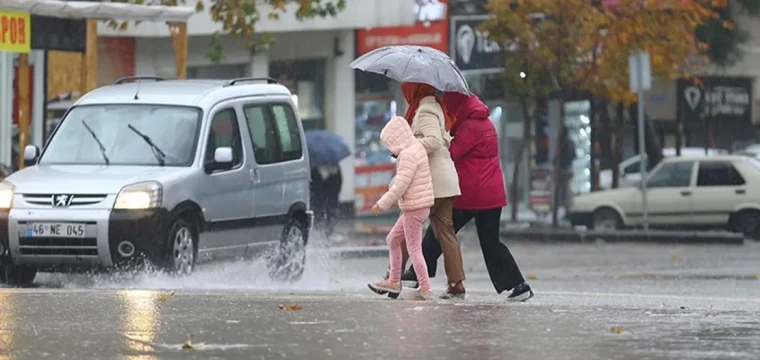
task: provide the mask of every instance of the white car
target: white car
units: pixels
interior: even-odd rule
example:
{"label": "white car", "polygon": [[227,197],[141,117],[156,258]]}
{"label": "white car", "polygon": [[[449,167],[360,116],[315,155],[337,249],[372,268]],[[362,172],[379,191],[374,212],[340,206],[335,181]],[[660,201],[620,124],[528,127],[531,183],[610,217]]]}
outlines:
{"label": "white car", "polygon": [[[638,154],[623,161],[619,164],[619,177],[620,175],[619,187],[627,187],[640,182],[641,178],[640,170],[639,166],[641,157]],[[681,148],[681,156],[688,157],[698,157],[720,155],[728,154],[728,151],[723,149],[709,149],[706,154],[704,148],[689,147],[687,148]],[[612,169],[606,169],[599,172],[600,189],[612,189],[613,174]],[[665,148],[663,151],[663,157],[671,157],[676,156],[676,148]]]}
{"label": "white car", "polygon": [[[760,222],[760,160],[750,157],[734,155],[716,155],[708,157],[670,157],[665,159],[653,169],[647,180],[648,208],[648,219],[651,227],[676,226],[686,228],[706,228],[726,227],[756,239]],[[643,220],[641,190],[636,186],[588,193],[574,197],[567,216],[574,226],[583,225],[590,228],[610,230],[642,226]]]}

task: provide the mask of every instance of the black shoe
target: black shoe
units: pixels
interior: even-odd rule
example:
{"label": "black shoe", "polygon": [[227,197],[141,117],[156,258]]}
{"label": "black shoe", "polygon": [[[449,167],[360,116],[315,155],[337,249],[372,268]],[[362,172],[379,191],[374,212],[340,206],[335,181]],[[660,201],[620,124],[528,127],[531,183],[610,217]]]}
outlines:
{"label": "black shoe", "polygon": [[411,266],[407,271],[402,274],[401,278],[401,282],[403,287],[407,287],[417,289],[419,286],[416,274]]}
{"label": "black shoe", "polygon": [[507,301],[512,302],[522,302],[526,301],[534,296],[534,294],[531,288],[526,282],[516,286],[513,291],[508,297]]}

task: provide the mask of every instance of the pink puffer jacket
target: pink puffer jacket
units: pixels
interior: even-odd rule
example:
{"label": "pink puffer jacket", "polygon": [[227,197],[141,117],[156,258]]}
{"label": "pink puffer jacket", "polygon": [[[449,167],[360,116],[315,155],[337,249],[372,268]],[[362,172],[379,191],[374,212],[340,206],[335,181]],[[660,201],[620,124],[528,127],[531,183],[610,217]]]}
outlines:
{"label": "pink puffer jacket", "polygon": [[380,136],[381,140],[390,151],[397,156],[396,169],[396,174],[389,189],[377,203],[382,209],[389,209],[397,200],[401,211],[411,211],[431,207],[435,200],[432,179],[426,150],[420,142],[415,138],[407,121],[403,118],[398,116],[391,119],[382,130]]}

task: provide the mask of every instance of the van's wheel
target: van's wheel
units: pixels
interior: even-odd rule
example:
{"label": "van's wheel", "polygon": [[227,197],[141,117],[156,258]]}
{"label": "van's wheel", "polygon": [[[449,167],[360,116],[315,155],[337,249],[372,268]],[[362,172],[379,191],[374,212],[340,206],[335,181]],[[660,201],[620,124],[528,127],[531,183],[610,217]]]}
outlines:
{"label": "van's wheel", "polygon": [[26,287],[32,285],[37,273],[35,269],[22,265],[8,264],[0,267],[0,283],[2,283],[13,286]]}
{"label": "van's wheel", "polygon": [[730,226],[736,232],[742,233],[747,238],[756,240],[760,240],[760,212],[752,210],[744,210],[731,217]]}
{"label": "van's wheel", "polygon": [[595,230],[609,231],[613,231],[622,228],[622,222],[620,217],[616,211],[610,208],[602,208],[597,210],[593,213],[592,222],[592,228]]}
{"label": "van's wheel", "polygon": [[270,278],[277,281],[288,281],[292,282],[300,279],[304,273],[306,258],[307,226],[303,219],[294,218],[284,227],[280,243],[273,255],[269,258],[267,262]]}
{"label": "van's wheel", "polygon": [[182,218],[178,218],[173,223],[168,234],[167,242],[164,255],[163,268],[171,273],[181,275],[189,275],[193,272],[198,252],[197,246],[198,242],[198,235],[195,227],[191,225],[188,221]]}

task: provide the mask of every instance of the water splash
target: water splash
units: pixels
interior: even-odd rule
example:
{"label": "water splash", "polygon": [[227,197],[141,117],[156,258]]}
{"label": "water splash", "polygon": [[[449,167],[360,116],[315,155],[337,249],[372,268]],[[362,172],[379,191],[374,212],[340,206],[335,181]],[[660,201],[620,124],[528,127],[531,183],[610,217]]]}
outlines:
{"label": "water splash", "polygon": [[314,233],[307,248],[306,268],[300,280],[293,282],[281,282],[270,279],[265,254],[253,260],[228,261],[199,264],[191,276],[174,276],[153,269],[105,274],[39,274],[35,283],[45,288],[84,289],[100,289],[207,290],[244,291],[259,290],[269,292],[285,291],[290,292],[339,291],[353,291],[363,289],[366,285],[366,277],[355,276],[357,270],[330,250],[330,245],[324,237]]}

